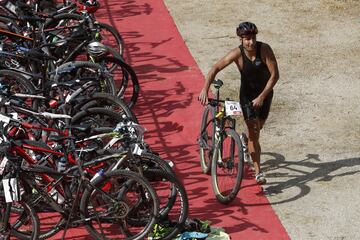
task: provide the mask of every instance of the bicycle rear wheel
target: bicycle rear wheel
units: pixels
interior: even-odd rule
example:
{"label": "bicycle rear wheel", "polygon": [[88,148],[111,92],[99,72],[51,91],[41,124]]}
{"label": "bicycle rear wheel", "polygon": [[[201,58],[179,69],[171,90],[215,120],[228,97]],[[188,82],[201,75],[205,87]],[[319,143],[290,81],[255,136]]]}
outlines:
{"label": "bicycle rear wheel", "polygon": [[72,81],[76,79],[81,82],[84,81],[91,81],[98,82],[98,86],[94,89],[92,89],[92,92],[96,91],[97,92],[105,92],[110,94],[115,95],[115,83],[113,79],[105,68],[98,64],[92,62],[84,61],[71,61],[73,62],[68,62],[61,65],[56,69],[55,74],[53,78],[55,82],[63,82]]}
{"label": "bicycle rear wheel", "polygon": [[[145,237],[155,224],[159,209],[159,203],[155,191],[147,180],[136,173],[124,170],[116,170],[99,177],[92,181],[92,184],[103,191],[96,190],[93,188],[87,188],[83,194],[81,202],[80,209],[85,219],[89,219],[85,224],[86,230],[96,239],[144,239]],[[147,222],[143,225],[131,225],[128,219],[136,218]]]}
{"label": "bicycle rear wheel", "polygon": [[214,151],[212,162],[212,167],[211,171],[212,181],[213,190],[218,201],[224,204],[227,204],[234,200],[240,188],[243,175],[243,152],[240,137],[235,131],[231,129],[227,129],[223,134],[220,139],[215,146]]}
{"label": "bicycle rear wheel", "polygon": [[[10,227],[10,234],[15,237],[19,239],[25,239],[34,240],[38,239],[39,231],[39,221],[38,216],[35,210],[27,202],[22,201],[12,203],[11,212],[9,221]],[[0,219],[2,219],[2,211],[5,211],[6,208],[3,206],[1,206]]]}
{"label": "bicycle rear wheel", "polygon": [[[36,90],[34,85],[20,73],[13,70],[7,70],[4,69],[0,70],[0,79],[1,91],[5,92],[5,94],[10,94],[10,95],[18,93],[25,94],[35,94]],[[34,108],[32,109],[37,109],[38,103],[38,101],[34,99],[30,98],[22,98],[23,102],[30,107]]]}
{"label": "bicycle rear wheel", "polygon": [[138,123],[138,121],[135,115],[122,100],[110,94],[106,93],[92,93],[92,94],[87,97],[89,98],[83,99],[74,107],[75,111],[85,110],[89,108],[100,107],[108,109],[123,116],[128,120]]}
{"label": "bicycle rear wheel", "polygon": [[93,129],[101,127],[108,127],[112,128],[116,126],[119,122],[123,121],[124,119],[120,113],[115,112],[110,109],[98,107],[94,107],[96,108],[88,108],[83,110],[79,112],[76,115],[75,114],[71,120],[71,124],[86,124],[90,125]]}
{"label": "bicycle rear wheel", "polygon": [[[178,179],[167,162],[154,154],[145,153],[140,156],[141,162],[141,166],[143,166],[143,173],[157,193],[159,199],[160,207],[159,216],[157,224],[157,229],[161,228],[162,230],[158,239],[169,240],[173,239],[182,229],[188,216],[188,210],[189,206],[187,194],[183,185]],[[156,229],[152,230],[156,232]]]}
{"label": "bicycle rear wheel", "polygon": [[215,109],[212,105],[207,105],[204,110],[202,118],[199,141],[200,149],[200,160],[201,166],[203,173],[210,173],[211,165],[211,161],[213,154],[215,135]]}
{"label": "bicycle rear wheel", "polygon": [[105,67],[110,71],[109,67],[114,65],[115,66],[112,71],[112,76],[118,90],[117,91],[116,96],[123,100],[131,109],[136,103],[138,98],[140,87],[137,76],[135,72],[132,67],[125,62],[122,58],[118,56],[113,52],[115,50],[108,48],[113,53],[114,57],[110,56],[106,57],[102,59],[100,64]]}

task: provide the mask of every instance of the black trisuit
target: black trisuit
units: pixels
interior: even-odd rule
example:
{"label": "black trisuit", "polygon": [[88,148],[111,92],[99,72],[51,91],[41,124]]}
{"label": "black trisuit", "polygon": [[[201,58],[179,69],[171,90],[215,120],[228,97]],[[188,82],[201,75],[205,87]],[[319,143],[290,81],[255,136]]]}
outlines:
{"label": "black trisuit", "polygon": [[242,45],[239,46],[243,60],[243,68],[241,72],[240,102],[245,120],[252,119],[258,117],[263,120],[267,119],[270,109],[273,94],[272,90],[265,99],[261,108],[256,110],[256,111],[252,108],[251,103],[264,89],[271,75],[267,66],[261,59],[261,46],[262,42],[256,42],[256,57],[253,62],[245,55],[244,49]]}

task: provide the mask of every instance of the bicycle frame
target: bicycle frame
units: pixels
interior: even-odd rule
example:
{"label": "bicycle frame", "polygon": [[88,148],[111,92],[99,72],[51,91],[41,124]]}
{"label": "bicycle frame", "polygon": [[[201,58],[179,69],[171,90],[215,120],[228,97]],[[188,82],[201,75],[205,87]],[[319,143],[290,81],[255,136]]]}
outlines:
{"label": "bicycle frame", "polygon": [[[76,158],[74,154],[67,151],[63,152],[51,149],[51,146],[56,142],[47,141],[43,147],[36,141],[29,140],[19,141],[20,142],[12,141],[10,150],[13,154],[22,157],[28,164],[32,165],[36,165],[35,154],[31,156],[31,151],[36,152],[49,154],[45,157],[48,163],[53,166],[55,165],[55,161],[52,156],[61,157],[66,157],[69,164],[74,166],[69,169],[69,171],[73,171],[78,168],[78,162],[80,158]],[[110,159],[120,159],[111,169],[115,169],[121,164],[123,159],[132,159],[133,157],[131,150],[123,150],[123,151],[114,153],[109,155],[101,156],[91,161],[84,164],[85,169],[89,174],[95,175],[98,169],[100,169],[105,165],[104,162]],[[28,123],[24,122],[20,124],[23,128],[30,129],[34,129],[43,131],[48,132],[54,132],[63,136],[64,140],[69,137],[69,130],[62,131],[57,129],[35,125]],[[82,143],[92,139],[95,139],[104,136],[113,136],[113,133],[108,133],[104,134],[100,134],[74,142],[79,146]],[[40,174],[46,183],[52,185],[54,184],[54,179],[46,174]],[[14,138],[18,130],[16,127],[9,130],[9,136]],[[60,188],[56,188],[64,197],[65,195],[64,190]],[[29,132],[27,133],[30,139],[34,139],[33,135]],[[120,136],[113,139],[116,141],[121,140]],[[83,150],[83,149],[80,149],[80,156]],[[53,187],[52,187],[47,190],[51,191]],[[114,144],[114,141],[111,143]]]}
{"label": "bicycle frame", "polygon": [[[9,150],[9,152],[14,155],[22,157],[28,164],[33,165],[37,164],[36,157],[36,155],[31,156],[31,151],[36,152],[47,153],[46,160],[54,167],[55,161],[52,156],[63,157],[67,156],[63,153],[55,150],[53,150],[48,146],[39,146],[36,141],[29,140],[27,141],[18,141],[20,142],[13,141]],[[49,132],[54,132],[63,134],[66,136],[68,132],[62,132],[56,129],[50,128],[46,128],[34,125],[27,123],[22,123],[21,125],[26,128],[31,129],[36,129]],[[55,180],[46,174],[39,174],[47,184],[51,185]],[[17,131],[14,127],[9,133],[9,137],[14,137]],[[58,187],[56,189],[60,194],[65,195],[64,190]],[[33,138],[32,134],[28,133],[29,139]],[[49,187],[47,191],[51,191],[53,187]]]}
{"label": "bicycle frame", "polygon": [[[95,39],[95,40],[99,40],[97,39],[97,35],[99,32],[97,28],[95,28],[95,22],[96,22],[90,14],[86,12],[83,12],[82,15],[84,19],[81,23],[82,25],[86,23],[88,24],[88,30],[87,28],[88,34],[92,35],[91,39],[87,36],[75,49],[71,51],[72,52],[59,62],[56,64],[61,64],[72,60],[81,50],[82,49]],[[54,28],[51,28],[45,29],[42,27],[40,31],[37,31],[43,33],[50,32],[58,30],[66,29],[70,29],[79,27],[81,25],[77,25],[73,26],[58,26]],[[61,42],[71,42],[75,40],[80,40],[79,38],[75,37],[71,38],[71,37],[66,39],[62,39],[59,41],[48,44],[46,45],[52,45],[61,44]]]}
{"label": "bicycle frame", "polygon": [[[216,99],[210,99],[210,105],[214,107],[215,109],[215,137],[214,146],[218,144],[223,141],[224,134],[227,128],[234,129],[235,131],[235,127],[236,123],[235,119],[230,116],[226,116],[225,107],[222,105],[226,102],[224,100],[220,100],[220,87],[222,86],[215,86],[216,90]],[[222,162],[222,144],[220,150],[219,148],[219,153],[217,154],[218,158],[217,160],[218,162]],[[233,141],[231,144],[234,145]]]}
{"label": "bicycle frame", "polygon": [[[52,209],[59,213],[63,216],[62,220],[55,226],[56,232],[62,229],[65,229],[64,236],[71,220],[72,219],[71,224],[76,226],[99,217],[97,215],[90,218],[86,218],[78,217],[73,219],[71,218],[76,208],[78,208],[82,190],[87,188],[91,188],[110,200],[115,203],[117,201],[106,192],[111,187],[111,183],[107,183],[100,188],[91,183],[95,177],[101,177],[101,175],[96,175],[91,179],[83,177],[78,178],[78,184],[75,197],[65,191],[65,202],[60,202],[56,201],[48,189],[49,185],[42,187],[32,183],[31,181],[33,178],[28,175],[34,173],[51,177],[51,178],[56,180],[51,183],[51,187],[55,189],[59,189],[61,184],[68,184],[66,179],[70,177],[78,177],[78,174],[74,174],[75,171],[79,170],[82,177],[84,173],[80,164],[75,164],[77,165],[70,168],[63,173],[58,172],[48,168],[37,166],[33,166],[26,168],[19,169],[22,174],[18,174],[19,178],[22,183],[25,183],[32,188],[32,191],[34,191],[40,195],[35,195],[32,193],[34,199],[31,199],[32,204],[34,205],[41,200],[45,200],[47,204],[52,207]],[[106,161],[113,158],[125,155],[123,154],[101,157],[89,162],[83,164],[83,167],[89,167],[97,163]]]}
{"label": "bicycle frame", "polygon": [[[18,141],[11,141],[11,146],[9,150],[12,155],[21,157],[23,159],[32,167],[38,163],[34,158],[35,154],[32,157],[31,152],[39,152],[47,154],[46,158],[50,164],[55,162],[50,156],[67,157],[69,163],[74,166],[63,173],[60,173],[49,168],[49,170],[42,168],[38,171],[37,171],[47,184],[51,185],[53,187],[48,188],[48,192],[54,187],[58,186],[60,180],[56,180],[50,175],[59,175],[70,176],[72,176],[68,173],[73,172],[79,168],[78,163],[79,159],[74,157],[74,156],[71,152],[65,153],[56,150],[50,149],[51,142],[44,143],[44,147],[39,145],[38,141],[26,140],[22,141],[16,140]],[[93,175],[96,174],[96,170],[102,167],[105,164],[100,164],[111,159],[125,158],[128,155],[129,151],[124,151],[117,153],[113,154],[99,157],[95,159],[84,164],[85,170]],[[24,122],[19,124],[24,128],[29,129],[36,129],[48,132],[55,132],[62,135],[65,139],[69,136],[69,130],[61,131],[57,129],[39,126]],[[16,127],[9,130],[9,137],[14,137],[18,131]],[[78,145],[82,142],[84,142],[92,138],[88,138],[76,142]],[[61,194],[65,194],[64,190],[58,187],[57,189]],[[31,133],[28,133],[29,137],[32,138]],[[95,138],[100,136],[100,135],[92,137]],[[80,150],[80,156],[82,151]]]}
{"label": "bicycle frame", "polygon": [[[239,136],[235,129],[235,119],[231,115],[239,115],[239,104],[233,102],[228,99],[224,100],[220,100],[219,91],[223,83],[220,79],[213,82],[216,92],[216,99],[209,99],[209,103],[205,109],[202,118],[201,126],[200,149],[200,161],[203,173],[211,173],[212,186],[216,199],[223,204],[227,204],[234,200],[241,187],[241,182],[243,174],[243,150],[240,137]],[[211,125],[211,129],[207,127]],[[209,140],[211,144],[207,144]]]}
{"label": "bicycle frame", "polygon": [[0,29],[0,34],[6,35],[6,36],[10,38],[14,38],[21,39],[29,41],[33,41],[33,39],[19,34],[11,32],[12,31],[3,30],[5,29]]}

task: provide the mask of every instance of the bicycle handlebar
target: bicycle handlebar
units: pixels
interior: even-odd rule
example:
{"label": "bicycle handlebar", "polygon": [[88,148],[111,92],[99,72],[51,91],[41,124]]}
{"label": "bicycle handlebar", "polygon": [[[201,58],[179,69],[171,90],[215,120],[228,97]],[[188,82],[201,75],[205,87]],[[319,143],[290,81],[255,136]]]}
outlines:
{"label": "bicycle handlebar", "polygon": [[208,98],[208,104],[211,105],[218,105],[218,103],[224,103],[225,101],[225,100],[210,98]]}

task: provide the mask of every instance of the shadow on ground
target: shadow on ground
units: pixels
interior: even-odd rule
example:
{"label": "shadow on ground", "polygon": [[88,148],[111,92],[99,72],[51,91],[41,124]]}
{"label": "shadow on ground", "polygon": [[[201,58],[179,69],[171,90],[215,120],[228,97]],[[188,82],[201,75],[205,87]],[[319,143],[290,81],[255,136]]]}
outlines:
{"label": "shadow on ground", "polygon": [[[352,175],[359,173],[359,170],[342,171],[342,173],[335,173],[344,168],[349,168],[360,165],[360,158],[350,158],[324,162],[320,159],[318,154],[307,154],[304,159],[297,161],[287,161],[284,156],[278,153],[264,152],[265,157],[270,157],[263,165],[263,170],[270,173],[266,174],[271,183],[271,185],[264,188],[264,193],[267,195],[277,195],[282,193],[286,190],[289,189],[297,188],[297,194],[293,197],[282,200],[283,201],[272,202],[272,205],[294,201],[305,196],[310,193],[311,189],[308,183],[315,182],[319,182],[323,181],[328,182],[336,178]],[[286,179],[282,181],[278,178]]]}

